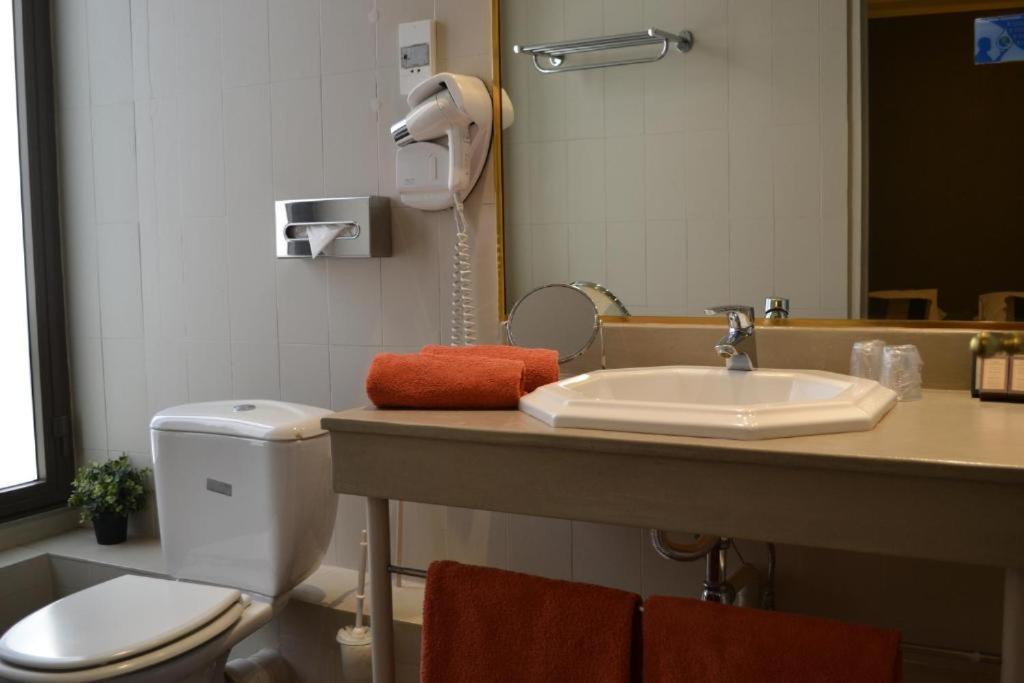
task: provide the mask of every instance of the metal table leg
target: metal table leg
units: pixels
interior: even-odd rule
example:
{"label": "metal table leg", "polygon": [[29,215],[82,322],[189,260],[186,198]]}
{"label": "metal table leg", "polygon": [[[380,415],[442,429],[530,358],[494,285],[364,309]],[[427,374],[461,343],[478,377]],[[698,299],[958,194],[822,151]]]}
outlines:
{"label": "metal table leg", "polygon": [[1024,683],[1024,569],[1009,568],[1005,570],[1003,612],[1001,683]]}
{"label": "metal table leg", "polygon": [[389,573],[390,557],[390,531],[388,498],[367,498],[368,543],[369,567],[371,586],[370,623],[372,630],[373,683],[395,683],[395,667],[391,578]]}

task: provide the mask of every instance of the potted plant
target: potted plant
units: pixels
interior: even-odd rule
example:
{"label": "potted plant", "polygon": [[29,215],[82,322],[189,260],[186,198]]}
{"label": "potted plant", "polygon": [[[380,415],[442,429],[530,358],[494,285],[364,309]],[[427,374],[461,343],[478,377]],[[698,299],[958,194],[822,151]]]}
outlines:
{"label": "potted plant", "polygon": [[134,467],[125,453],[116,458],[79,468],[72,484],[72,491],[67,505],[81,508],[81,521],[89,520],[93,523],[98,544],[109,545],[124,542],[127,536],[127,516],[144,508],[145,502],[144,477],[151,470]]}

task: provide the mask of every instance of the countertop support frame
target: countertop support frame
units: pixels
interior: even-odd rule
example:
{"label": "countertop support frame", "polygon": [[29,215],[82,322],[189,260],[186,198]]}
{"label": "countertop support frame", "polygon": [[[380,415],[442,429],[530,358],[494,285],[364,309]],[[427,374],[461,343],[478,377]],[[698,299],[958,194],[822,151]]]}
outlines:
{"label": "countertop support frame", "polygon": [[386,593],[390,594],[388,499],[630,526],[694,532],[815,547],[1000,567],[1005,569],[1002,683],[1024,682],[1024,406],[983,405],[958,392],[926,391],[924,401],[901,405],[872,432],[747,442],[550,428],[520,413],[351,410],[324,419],[331,433],[335,491],[368,497],[375,632],[375,683],[392,683],[393,663]]}

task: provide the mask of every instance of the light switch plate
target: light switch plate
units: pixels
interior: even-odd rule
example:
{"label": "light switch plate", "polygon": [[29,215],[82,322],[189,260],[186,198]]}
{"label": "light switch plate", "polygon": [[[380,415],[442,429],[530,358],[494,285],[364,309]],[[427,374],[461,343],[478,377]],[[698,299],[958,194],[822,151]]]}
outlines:
{"label": "light switch plate", "polygon": [[400,94],[407,95],[415,86],[437,73],[436,54],[436,22],[431,19],[399,24],[398,31],[398,38],[400,81],[399,80]]}

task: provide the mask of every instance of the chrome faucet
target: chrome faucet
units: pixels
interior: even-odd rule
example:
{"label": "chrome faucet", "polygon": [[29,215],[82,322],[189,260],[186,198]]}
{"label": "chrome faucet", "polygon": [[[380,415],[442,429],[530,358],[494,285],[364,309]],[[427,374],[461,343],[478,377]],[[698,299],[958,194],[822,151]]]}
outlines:
{"label": "chrome faucet", "polygon": [[748,371],[755,369],[757,365],[757,353],[754,323],[754,311],[752,307],[748,306],[726,305],[709,308],[704,311],[708,315],[726,315],[729,325],[729,330],[726,336],[720,339],[714,347],[719,356],[726,360],[726,366],[727,370]]}
{"label": "chrome faucet", "polygon": [[765,299],[764,312],[764,316],[766,320],[779,319],[788,319],[790,315],[790,302],[788,298],[776,297],[772,296]]}

